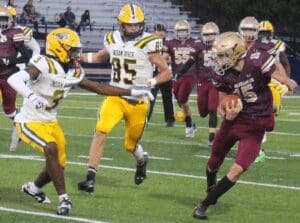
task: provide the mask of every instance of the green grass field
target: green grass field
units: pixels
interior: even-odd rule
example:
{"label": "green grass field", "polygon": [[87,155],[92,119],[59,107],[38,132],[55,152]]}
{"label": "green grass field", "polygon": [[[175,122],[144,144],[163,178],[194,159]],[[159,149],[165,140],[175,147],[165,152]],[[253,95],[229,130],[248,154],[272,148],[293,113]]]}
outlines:
{"label": "green grass field", "polygon": [[[74,94],[65,99],[59,109],[59,120],[66,134],[67,144],[68,163],[65,173],[67,189],[73,203],[73,208],[69,216],[64,218],[56,216],[55,212],[58,202],[58,198],[51,183],[44,190],[53,202],[47,205],[37,204],[35,200],[20,192],[21,184],[35,178],[44,164],[43,157],[24,143],[20,143],[18,150],[14,153],[8,152],[12,122],[3,116],[2,107],[0,111],[0,166],[1,172],[0,195],[0,222],[44,222],[72,222],[173,223],[199,222],[192,218],[192,210],[205,195],[206,184],[205,177],[205,167],[210,151],[207,145],[208,134],[207,125],[208,120],[200,118],[197,111],[195,97],[191,97],[191,103],[194,113],[193,118],[199,128],[194,139],[184,137],[184,126],[182,122],[177,122],[173,128],[166,128],[163,119],[163,112],[160,97],[156,103],[153,116],[144,133],[142,140],[143,147],[150,155],[150,160],[148,168],[148,178],[143,184],[136,186],[133,181],[135,166],[135,159],[123,150],[123,121],[112,132],[105,145],[105,153],[97,174],[95,192],[91,196],[77,190],[77,183],[85,178],[88,159],[88,152],[94,129],[98,107],[103,99],[103,96]],[[224,223],[256,222],[265,223],[300,222],[300,127],[300,101],[299,96],[284,98],[281,114],[278,118],[274,132],[268,134],[268,141],[263,146],[266,150],[268,158],[264,163],[253,164],[249,171],[245,173],[235,187],[221,198],[217,204],[208,210],[209,222]],[[221,177],[226,174],[234,159],[236,148],[232,149],[217,176]],[[22,103],[19,97],[18,104]]]}

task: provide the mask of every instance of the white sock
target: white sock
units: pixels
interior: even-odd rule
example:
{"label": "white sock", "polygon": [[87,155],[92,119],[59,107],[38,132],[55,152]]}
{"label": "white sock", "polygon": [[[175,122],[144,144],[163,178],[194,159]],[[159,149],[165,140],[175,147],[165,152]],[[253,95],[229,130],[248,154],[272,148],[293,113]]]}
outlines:
{"label": "white sock", "polygon": [[61,201],[65,199],[67,199],[68,201],[69,198],[67,194],[65,193],[66,194],[59,195],[59,201]]}
{"label": "white sock", "polygon": [[139,144],[137,144],[135,151],[134,150],[133,155],[137,161],[138,162],[143,162],[144,154],[144,152],[142,146]]}

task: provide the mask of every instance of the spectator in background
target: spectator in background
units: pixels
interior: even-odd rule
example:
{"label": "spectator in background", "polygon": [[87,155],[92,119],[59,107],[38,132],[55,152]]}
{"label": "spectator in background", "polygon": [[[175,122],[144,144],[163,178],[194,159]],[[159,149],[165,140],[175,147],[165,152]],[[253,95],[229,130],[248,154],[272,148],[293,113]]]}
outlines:
{"label": "spectator in background", "polygon": [[76,17],[74,13],[73,13],[71,8],[69,5],[66,10],[63,15],[64,15],[64,18],[68,27],[73,30],[77,32],[79,35],[80,33],[80,27],[76,22]]}
{"label": "spectator in background", "polygon": [[28,23],[32,23],[34,26],[35,31],[38,32],[38,22],[39,16],[40,16],[38,12],[36,12],[35,7],[33,4],[33,0],[28,0],[28,2],[24,5],[23,10],[21,17],[21,20],[23,20],[25,26]]}
{"label": "spectator in background", "polygon": [[84,32],[87,25],[88,26],[90,27],[90,31],[92,31],[92,26],[90,18],[90,12],[89,10],[85,10],[83,14],[82,13],[81,18],[80,25],[83,29]]}
{"label": "spectator in background", "polygon": [[[175,122],[172,95],[172,80],[170,80],[166,82],[159,85],[158,85],[151,90],[152,93],[155,98],[154,100],[150,102],[150,107],[148,115],[148,121],[149,121],[152,115],[153,110],[157,94],[159,89],[160,89],[162,96],[163,105],[164,109],[164,116],[166,124],[166,127],[173,127]],[[153,30],[154,28],[154,35],[155,35],[163,40],[164,43],[166,35],[166,30],[164,25],[162,24],[155,24]],[[159,72],[156,66],[153,73],[153,77],[155,77]]]}
{"label": "spectator in background", "polygon": [[58,13],[57,15],[56,13],[56,18],[55,19],[57,24],[61,27],[65,27],[67,24],[66,19],[65,21],[64,14],[62,13]]}

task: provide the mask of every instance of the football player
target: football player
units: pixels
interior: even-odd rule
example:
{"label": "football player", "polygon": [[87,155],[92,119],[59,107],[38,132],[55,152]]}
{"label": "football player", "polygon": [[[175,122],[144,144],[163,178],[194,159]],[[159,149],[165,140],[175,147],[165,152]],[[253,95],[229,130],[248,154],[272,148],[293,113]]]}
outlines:
{"label": "football player", "polygon": [[[285,52],[285,43],[280,40],[274,39],[274,29],[272,23],[266,20],[267,21],[261,21],[258,25],[258,40],[265,45],[266,49],[272,54],[278,58],[276,64],[281,67],[281,63],[284,69],[287,76],[290,77],[291,75],[290,65],[287,56]],[[272,93],[274,114],[277,116],[279,115],[281,107],[281,97],[288,92],[288,87],[282,84],[275,79],[271,79],[271,81],[269,84]],[[262,147],[259,155],[254,162],[263,162],[265,159],[265,152]],[[268,136],[264,135],[263,142],[266,142]]]}
{"label": "football player", "polygon": [[[38,43],[34,38],[33,35],[32,30],[28,27],[21,26],[16,23],[16,16],[17,14],[15,8],[11,6],[7,6],[12,16],[13,20],[13,27],[18,28],[23,30],[24,36],[24,43],[26,47],[30,52],[27,53],[33,55],[31,56],[39,55],[40,53],[40,47]],[[17,147],[18,144],[20,140],[15,126],[14,126],[11,138],[11,141],[9,150],[12,152],[16,151]],[[20,69],[24,69],[26,65],[25,63],[20,63],[22,64],[17,64],[17,65]]]}
{"label": "football player", "polygon": [[[190,37],[191,29],[188,21],[184,20],[180,20],[176,22],[174,28],[174,32],[175,38],[170,40],[165,41],[164,51],[163,56],[167,62],[170,58],[172,70],[174,74],[178,74],[190,58],[194,58],[197,51],[197,40]],[[192,119],[192,111],[190,107],[188,102],[188,98],[196,82],[196,66],[194,65],[183,74],[185,75],[174,75],[173,82],[173,93],[185,116],[185,124],[186,122],[185,135],[187,137],[194,137],[196,130],[196,126]]]}
{"label": "football player", "polygon": [[203,25],[201,31],[201,37],[203,44],[198,54],[199,68],[197,82],[197,95],[198,107],[199,113],[201,117],[205,117],[209,114],[209,134],[208,145],[212,146],[216,131],[217,123],[217,118],[218,96],[218,92],[213,84],[211,80],[211,72],[213,72],[212,67],[211,61],[212,57],[212,45],[215,39],[219,34],[219,28],[216,23],[212,22],[208,22]]}
{"label": "football player", "polygon": [[[171,80],[159,85],[152,89],[151,90],[152,93],[155,98],[154,100],[150,102],[150,106],[147,118],[149,123],[151,118],[157,94],[159,90],[161,91],[163,107],[164,109],[164,118],[166,123],[166,127],[173,127],[174,125],[175,120],[174,113],[173,98],[172,91],[172,80]],[[155,35],[162,39],[164,44],[164,42],[166,38],[166,29],[164,25],[162,24],[155,24],[153,30],[154,28],[154,35]],[[153,77],[154,77],[159,73],[158,69],[154,66]]]}
{"label": "football player", "polygon": [[[160,55],[162,48],[162,40],[154,35],[144,32],[144,14],[141,8],[135,4],[126,4],[121,10],[117,18],[119,23],[119,30],[107,33],[104,39],[104,48],[95,53],[91,53],[83,54],[83,61],[90,63],[100,63],[109,58],[112,65],[111,78],[110,84],[116,86],[127,89],[135,85],[146,85],[152,88],[156,85],[167,81],[171,79],[172,75],[166,63]],[[139,141],[142,136],[146,123],[149,104],[148,100],[134,97],[106,97],[99,111],[98,120],[96,124],[94,137],[90,147],[88,170],[87,172],[86,179],[78,184],[78,189],[87,192],[94,192],[95,179],[98,166],[103,154],[104,148],[104,142],[107,136],[123,117],[125,121],[125,131],[124,144],[125,150],[134,156],[137,162],[134,180],[135,184],[139,185],[146,179],[146,168],[148,160],[148,155],[144,151]],[[152,79],[153,65],[157,66],[160,72]]]}
{"label": "football player", "polygon": [[47,36],[46,41],[46,55],[39,55],[32,57],[27,67],[9,77],[8,82],[18,93],[24,97],[24,102],[19,113],[15,116],[15,121],[18,133],[22,140],[45,155],[46,162],[45,166],[37,177],[34,182],[27,182],[22,187],[22,191],[33,197],[40,203],[50,203],[49,199],[45,194],[42,189],[45,185],[52,181],[59,198],[59,204],[57,210],[57,215],[67,215],[73,206],[65,188],[64,171],[66,165],[65,136],[57,120],[57,107],[62,99],[66,96],[73,85],[78,84],[83,88],[93,91],[99,94],[124,95],[144,96],[149,94],[150,90],[146,88],[130,89],[119,88],[90,81],[84,78],[84,71],[78,62],[81,54],[81,44],[78,35],[70,29],[62,28],[52,30]]}
{"label": "football player", "polygon": [[[297,83],[277,70],[274,64],[277,58],[270,54],[266,50],[258,48],[247,51],[245,42],[240,35],[234,32],[226,32],[217,37],[214,43],[213,48],[216,54],[216,64],[214,67],[216,73],[213,73],[212,77],[216,87],[221,95],[232,94],[239,95],[239,99],[235,106],[230,105],[227,102],[225,106],[219,106],[220,112],[223,118],[221,126],[216,135],[212,148],[212,152],[208,161],[206,170],[207,182],[207,195],[193,211],[193,217],[199,219],[207,219],[206,211],[209,206],[216,203],[221,196],[233,187],[239,178],[250,166],[254,161],[258,154],[260,149],[260,145],[265,131],[272,131],[274,127],[274,118],[271,92],[268,86],[271,77],[285,84],[293,91],[297,86]],[[226,155],[237,141],[239,143],[236,158],[229,171],[222,179],[217,182],[217,173],[224,160]]]}
{"label": "football player", "polygon": [[195,40],[195,52],[193,57],[189,58],[179,71],[177,72],[177,76],[181,77],[181,76],[186,74],[188,70],[192,67],[196,61],[198,66],[197,75],[197,98],[198,110],[201,117],[205,117],[209,114],[209,134],[208,145],[211,146],[213,142],[216,131],[217,121],[218,94],[218,93],[211,81],[211,72],[213,72],[211,66],[212,52],[211,48],[214,41],[216,37],[219,33],[219,28],[216,23],[212,22],[207,22],[202,26],[201,33],[201,40]]}
{"label": "football player", "polygon": [[[2,104],[4,115],[13,120],[16,114],[16,94],[15,90],[8,85],[7,80],[8,77],[19,70],[16,64],[28,62],[29,58],[26,48],[24,44],[24,34],[22,29],[15,27],[12,16],[8,8],[0,5],[0,90],[2,93]],[[13,142],[18,142],[18,138],[16,135],[15,127],[13,127],[12,139],[10,147],[12,151],[14,148]],[[17,57],[18,53],[20,55]]]}

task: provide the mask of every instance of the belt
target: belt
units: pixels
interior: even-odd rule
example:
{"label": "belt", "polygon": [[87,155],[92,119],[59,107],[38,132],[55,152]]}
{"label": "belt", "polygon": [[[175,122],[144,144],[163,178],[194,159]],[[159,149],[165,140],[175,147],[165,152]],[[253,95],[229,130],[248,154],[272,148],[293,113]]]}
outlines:
{"label": "belt", "polygon": [[131,99],[122,97],[120,97],[128,103],[132,105],[135,105],[144,104],[144,100],[142,99]]}

